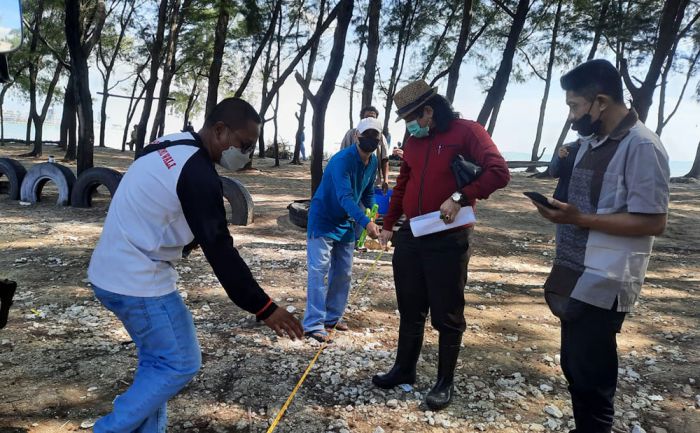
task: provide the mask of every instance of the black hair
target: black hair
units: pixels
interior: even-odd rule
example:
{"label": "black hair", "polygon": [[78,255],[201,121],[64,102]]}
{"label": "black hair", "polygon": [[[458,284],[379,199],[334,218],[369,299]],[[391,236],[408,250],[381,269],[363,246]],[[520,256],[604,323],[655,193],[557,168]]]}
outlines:
{"label": "black hair", "polygon": [[362,119],[366,117],[364,114],[368,111],[372,111],[378,114],[379,114],[379,112],[376,107],[370,105],[368,106],[362,107],[360,111],[360,119]]}
{"label": "black hair", "polygon": [[592,102],[598,94],[604,94],[610,96],[616,103],[624,103],[623,95],[622,80],[619,72],[609,61],[602,59],[595,59],[582,63],[561,77],[560,82],[563,89],[567,91],[571,91],[583,97],[588,101]]}
{"label": "black hair", "polygon": [[257,124],[261,124],[262,120],[257,111],[249,103],[241,98],[227,98],[219,102],[205,120],[205,127],[213,126],[217,122],[224,122],[229,128],[236,129],[246,128],[247,121],[252,121]]}
{"label": "black hair", "polygon": [[445,132],[449,129],[451,121],[460,118],[460,113],[455,112],[450,102],[446,98],[439,94],[435,94],[418,107],[415,111],[421,118],[425,106],[430,106],[433,110],[433,120],[435,124],[435,129],[439,132]]}

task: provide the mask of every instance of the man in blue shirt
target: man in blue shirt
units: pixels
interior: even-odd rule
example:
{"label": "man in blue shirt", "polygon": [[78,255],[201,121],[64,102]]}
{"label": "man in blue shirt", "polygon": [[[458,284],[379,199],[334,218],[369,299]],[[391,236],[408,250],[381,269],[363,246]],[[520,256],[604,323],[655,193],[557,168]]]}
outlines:
{"label": "man in blue shirt", "polygon": [[367,230],[369,236],[376,239],[380,232],[379,227],[367,217],[359,205],[360,201],[368,209],[374,205],[374,184],[377,168],[377,159],[374,153],[379,143],[382,126],[378,119],[369,117],[361,120],[357,126],[357,137],[356,144],[340,151],[330,159],[310,206],[307,229],[307,260],[308,276],[307,305],[303,324],[305,335],[318,341],[327,341],[329,329],[347,330],[347,326],[340,321],[346,307],[351,281],[352,258],[354,249],[355,231],[351,218]]}

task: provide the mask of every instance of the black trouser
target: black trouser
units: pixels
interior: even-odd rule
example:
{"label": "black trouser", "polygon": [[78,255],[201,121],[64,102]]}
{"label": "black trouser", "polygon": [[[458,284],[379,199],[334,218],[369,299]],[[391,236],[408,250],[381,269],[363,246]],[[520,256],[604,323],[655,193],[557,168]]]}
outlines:
{"label": "black trouser", "polygon": [[460,334],[466,329],[464,315],[464,289],[467,278],[467,271],[469,240],[469,232],[466,228],[451,232],[443,232],[415,238],[409,229],[403,228],[394,235],[395,252],[393,258],[393,270],[402,331],[423,330],[428,311],[430,310],[432,326],[440,332]]}
{"label": "black trouser", "polygon": [[576,433],[611,433],[614,417],[614,396],[616,391],[618,362],[617,354],[616,335],[620,330],[626,314],[615,311],[616,306],[611,310],[602,309],[570,298],[566,312],[561,322],[561,365],[565,376],[568,380],[576,426]]}

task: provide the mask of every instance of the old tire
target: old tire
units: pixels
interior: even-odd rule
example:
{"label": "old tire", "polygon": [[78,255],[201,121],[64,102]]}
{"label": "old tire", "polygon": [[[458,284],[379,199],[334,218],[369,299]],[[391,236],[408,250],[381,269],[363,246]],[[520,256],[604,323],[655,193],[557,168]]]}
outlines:
{"label": "old tire", "polygon": [[238,180],[220,175],[224,197],[229,203],[231,210],[231,217],[229,223],[236,225],[247,225],[252,224],[254,217],[254,204],[251,196],[246,187]]}
{"label": "old tire", "polygon": [[113,197],[120,182],[122,177],[121,173],[113,169],[102,167],[94,167],[86,170],[79,175],[71,193],[71,203],[72,207],[85,208],[91,207],[92,203],[92,197],[98,187],[102,185],[106,187],[110,193],[110,197]]}
{"label": "old tire", "polygon": [[308,218],[308,213],[311,200],[296,200],[287,207],[289,211],[289,218],[292,223],[297,226],[303,228],[307,228]]}
{"label": "old tire", "polygon": [[73,187],[76,182],[76,178],[72,171],[67,167],[56,163],[51,163],[47,162],[38,164],[30,168],[27,172],[22,183],[20,196],[22,201],[34,204],[40,200],[42,189],[48,181],[52,181],[56,186],[58,190],[58,198],[56,204],[62,206],[66,206],[70,204],[71,192]]}
{"label": "old tire", "polygon": [[7,192],[11,200],[20,200],[20,193],[22,182],[27,172],[25,168],[16,160],[8,158],[0,158],[0,176],[5,176],[10,184]]}

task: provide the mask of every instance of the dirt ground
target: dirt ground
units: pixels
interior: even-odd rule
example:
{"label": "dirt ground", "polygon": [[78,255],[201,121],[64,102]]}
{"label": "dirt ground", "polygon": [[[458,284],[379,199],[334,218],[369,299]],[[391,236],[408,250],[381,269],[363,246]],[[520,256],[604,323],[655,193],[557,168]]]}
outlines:
{"label": "dirt ground", "polygon": [[[572,425],[568,392],[559,364],[559,324],[544,304],[542,285],[549,271],[554,250],[553,226],[542,220],[521,192],[529,190],[551,193],[555,183],[514,173],[511,185],[478,205],[478,224],[472,240],[474,251],[465,295],[468,326],[458,366],[455,397],[449,409],[439,413],[428,412],[421,402],[436,376],[437,334],[428,328],[418,371],[418,381],[412,390],[383,391],[372,386],[370,377],[391,367],[396,346],[398,318],[392,280],[391,253],[384,254],[363,286],[362,282],[378,254],[372,251],[355,254],[354,283],[346,315],[351,331],[340,334],[319,359],[275,432],[519,432],[538,431],[568,432]],[[0,277],[16,280],[19,287],[7,327],[0,332],[0,433],[77,431],[110,410],[112,400],[130,384],[136,363],[135,347],[119,322],[95,300],[86,279],[86,268],[106,214],[108,200],[103,193],[89,210],[55,206],[56,191],[47,185],[41,203],[26,207],[0,194]],[[700,255],[700,185],[673,184],[668,229],[657,241],[638,308],[627,319],[618,338],[620,361],[616,427],[627,433],[638,424],[648,433],[700,433],[699,347]],[[204,432],[265,432],[319,346],[316,342],[282,340],[229,301],[199,250],[178,264],[181,291],[194,316],[203,355],[203,368],[194,381],[169,404],[169,431]],[[261,284],[279,304],[293,307],[301,319],[305,306],[305,232],[289,222],[286,207],[292,200],[308,197],[310,185],[309,165],[272,167],[272,160],[256,161],[256,170],[236,175],[249,189],[255,201],[255,223],[246,227],[229,226],[237,246]],[[125,170],[134,156],[109,149],[96,149],[95,165]],[[0,146],[0,155],[13,157],[27,149],[19,146]],[[37,161],[17,158],[27,167]]]}

